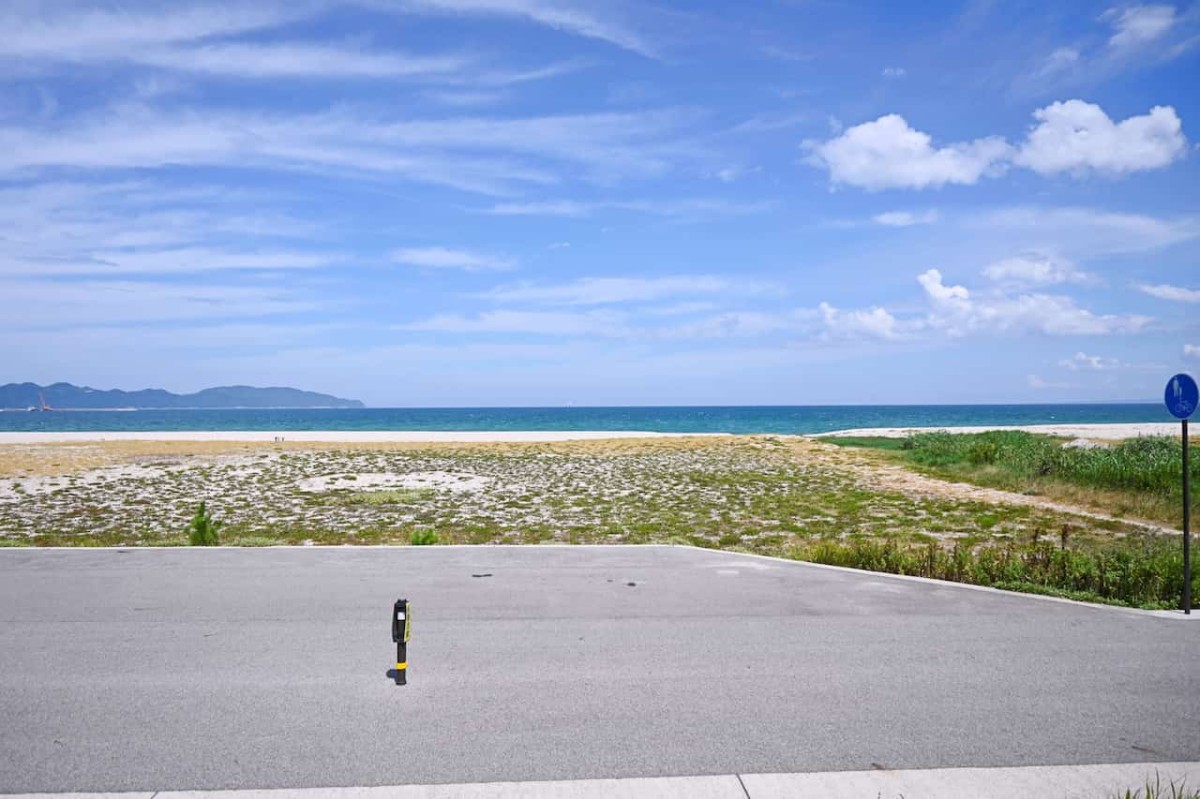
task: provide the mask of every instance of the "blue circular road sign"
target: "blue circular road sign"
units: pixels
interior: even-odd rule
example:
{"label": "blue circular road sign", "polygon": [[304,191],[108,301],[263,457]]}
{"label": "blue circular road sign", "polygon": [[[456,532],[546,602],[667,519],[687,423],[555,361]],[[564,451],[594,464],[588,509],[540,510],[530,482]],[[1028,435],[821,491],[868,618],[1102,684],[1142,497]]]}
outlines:
{"label": "blue circular road sign", "polygon": [[1187,374],[1181,373],[1172,377],[1168,382],[1165,389],[1164,400],[1168,410],[1175,418],[1186,419],[1194,413],[1200,400],[1200,391],[1195,380]]}

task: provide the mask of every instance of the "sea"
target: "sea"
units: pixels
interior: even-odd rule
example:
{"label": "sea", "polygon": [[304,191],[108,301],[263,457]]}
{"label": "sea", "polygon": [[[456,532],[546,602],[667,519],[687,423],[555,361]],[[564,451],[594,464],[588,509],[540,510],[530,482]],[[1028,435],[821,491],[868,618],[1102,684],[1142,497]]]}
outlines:
{"label": "sea", "polygon": [[197,409],[97,411],[0,412],[0,431],[23,432],[317,431],[635,431],[676,433],[783,434],[815,434],[854,428],[883,427],[942,427],[1057,424],[1173,422],[1162,403],[1097,404],[920,405],[820,406],[455,408],[280,409]]}

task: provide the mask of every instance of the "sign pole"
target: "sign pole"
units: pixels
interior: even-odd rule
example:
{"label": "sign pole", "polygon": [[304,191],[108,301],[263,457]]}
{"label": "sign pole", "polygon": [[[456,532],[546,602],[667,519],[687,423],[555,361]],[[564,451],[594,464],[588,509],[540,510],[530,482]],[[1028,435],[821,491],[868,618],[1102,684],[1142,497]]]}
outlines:
{"label": "sign pole", "polygon": [[1183,373],[1174,375],[1168,382],[1164,392],[1164,399],[1168,412],[1173,416],[1181,420],[1182,444],[1183,546],[1183,576],[1182,607],[1185,614],[1191,614],[1191,600],[1190,517],[1189,417],[1195,413],[1200,405],[1200,387],[1190,375]]}
{"label": "sign pole", "polygon": [[1191,609],[1191,571],[1190,548],[1190,503],[1189,442],[1188,419],[1181,420],[1182,428],[1182,458],[1183,474],[1182,478],[1183,508],[1183,552],[1184,566],[1183,607],[1184,613],[1190,615]]}

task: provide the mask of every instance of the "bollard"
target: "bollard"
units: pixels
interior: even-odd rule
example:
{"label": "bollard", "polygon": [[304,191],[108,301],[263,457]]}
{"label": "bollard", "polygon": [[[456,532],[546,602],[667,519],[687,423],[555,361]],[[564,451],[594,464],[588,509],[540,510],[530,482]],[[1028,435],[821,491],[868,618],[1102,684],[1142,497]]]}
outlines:
{"label": "bollard", "polygon": [[405,685],[407,668],[407,643],[410,637],[411,627],[411,619],[408,599],[398,599],[394,604],[392,619],[392,637],[397,646],[395,681],[396,685]]}

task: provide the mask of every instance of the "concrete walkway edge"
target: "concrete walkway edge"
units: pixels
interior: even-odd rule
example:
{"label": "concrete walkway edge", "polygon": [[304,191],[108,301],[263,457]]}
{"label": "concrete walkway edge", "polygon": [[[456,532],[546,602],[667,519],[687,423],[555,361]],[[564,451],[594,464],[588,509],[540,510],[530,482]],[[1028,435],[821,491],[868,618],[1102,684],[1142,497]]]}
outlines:
{"label": "concrete walkway edge", "polygon": [[1018,767],[767,774],[527,782],[329,788],[34,794],[5,795],[16,799],[560,799],[861,799],[1105,799],[1150,785],[1200,788],[1200,762],[1172,762]]}

